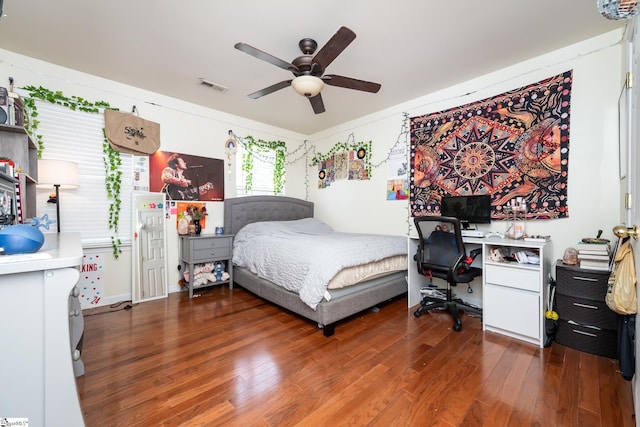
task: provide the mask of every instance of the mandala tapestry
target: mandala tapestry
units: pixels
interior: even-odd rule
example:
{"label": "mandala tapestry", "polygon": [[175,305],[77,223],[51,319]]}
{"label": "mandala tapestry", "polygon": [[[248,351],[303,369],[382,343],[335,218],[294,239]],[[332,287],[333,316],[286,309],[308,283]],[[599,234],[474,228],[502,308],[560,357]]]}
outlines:
{"label": "mandala tapestry", "polygon": [[492,219],[504,219],[505,206],[510,204],[512,199],[521,198],[527,203],[527,217],[533,219],[568,218],[567,195],[570,103],[572,70],[539,82],[490,98],[459,107],[410,119],[411,145],[410,203],[412,216],[439,215],[441,196],[490,194],[492,201]]}

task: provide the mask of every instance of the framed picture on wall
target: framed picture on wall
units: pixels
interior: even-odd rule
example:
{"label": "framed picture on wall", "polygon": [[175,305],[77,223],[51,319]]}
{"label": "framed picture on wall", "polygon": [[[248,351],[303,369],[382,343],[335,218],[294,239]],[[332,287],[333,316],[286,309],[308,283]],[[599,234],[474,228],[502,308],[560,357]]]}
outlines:
{"label": "framed picture on wall", "polygon": [[149,187],[151,192],[166,192],[168,200],[199,201],[224,201],[224,160],[216,159],[158,150],[149,158]]}

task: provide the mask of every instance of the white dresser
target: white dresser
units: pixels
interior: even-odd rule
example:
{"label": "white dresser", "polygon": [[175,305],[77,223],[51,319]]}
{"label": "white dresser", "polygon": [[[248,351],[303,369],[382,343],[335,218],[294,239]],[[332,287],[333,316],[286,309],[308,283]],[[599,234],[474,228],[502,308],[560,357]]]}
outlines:
{"label": "white dresser", "polygon": [[77,330],[71,333],[69,324],[79,324],[71,318],[74,308],[70,303],[73,290],[78,281],[83,254],[79,233],[46,233],[44,246],[36,254],[0,255],[0,311],[2,318],[0,325],[0,383],[0,418],[15,418],[28,419],[30,426],[83,426],[84,422],[77,391],[74,372],[74,351],[79,359],[77,348],[72,349],[72,339],[76,343],[82,331]]}
{"label": "white dresser", "polygon": [[[544,316],[548,292],[547,287],[548,276],[551,271],[551,242],[541,243],[507,239],[489,238],[482,241],[483,249],[483,328],[536,344],[543,348],[545,339]],[[494,248],[504,248],[511,253],[524,250],[532,251],[539,254],[540,264],[520,264],[516,262],[496,262],[489,259],[490,250]]]}

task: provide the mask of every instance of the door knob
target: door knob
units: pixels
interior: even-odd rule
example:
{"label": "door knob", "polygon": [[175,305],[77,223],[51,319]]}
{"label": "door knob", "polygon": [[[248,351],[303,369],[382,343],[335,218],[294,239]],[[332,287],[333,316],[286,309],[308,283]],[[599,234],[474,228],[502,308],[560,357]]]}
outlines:
{"label": "door knob", "polygon": [[624,225],[618,225],[613,228],[613,232],[617,237],[621,238],[632,237],[636,240],[638,239],[639,231],[638,226],[634,224],[631,228]]}

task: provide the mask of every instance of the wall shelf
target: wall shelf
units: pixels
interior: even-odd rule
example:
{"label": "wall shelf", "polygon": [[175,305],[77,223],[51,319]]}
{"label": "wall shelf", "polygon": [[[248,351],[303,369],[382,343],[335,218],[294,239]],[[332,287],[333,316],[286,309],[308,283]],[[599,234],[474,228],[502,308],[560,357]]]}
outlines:
{"label": "wall shelf", "polygon": [[19,183],[22,213],[22,219],[26,220],[36,215],[36,186],[38,177],[37,168],[37,147],[33,140],[23,127],[10,125],[0,124],[0,156],[7,158],[13,161],[15,165],[15,169],[18,174],[15,182]]}

